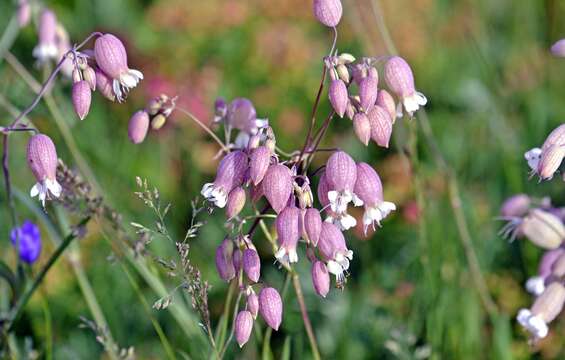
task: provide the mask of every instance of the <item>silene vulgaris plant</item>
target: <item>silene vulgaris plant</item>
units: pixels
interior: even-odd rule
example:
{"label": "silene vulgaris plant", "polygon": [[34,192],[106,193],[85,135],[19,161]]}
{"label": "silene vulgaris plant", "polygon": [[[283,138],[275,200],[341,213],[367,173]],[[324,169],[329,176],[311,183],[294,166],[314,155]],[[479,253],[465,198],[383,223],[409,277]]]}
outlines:
{"label": "silene vulgaris plant", "polygon": [[[320,357],[301,288],[301,280],[294,266],[301,261],[310,263],[310,285],[321,298],[325,298],[332,288],[344,289],[355,254],[347,238],[348,231],[360,221],[365,231],[377,229],[397,207],[384,198],[382,179],[370,164],[358,161],[340,148],[321,149],[320,145],[331,122],[342,121],[351,123],[351,129],[362,144],[388,149],[396,120],[409,119],[428,101],[416,88],[412,71],[407,61],[398,56],[357,56],[337,51],[338,29],[343,10],[341,0],[313,0],[313,16],[332,31],[333,41],[330,52],[320,62],[323,74],[306,137],[292,153],[285,153],[278,148],[276,135],[267,116],[258,113],[252,101],[244,97],[229,100],[217,99],[214,106],[215,116],[210,126],[179,105],[175,94],[161,94],[131,116],[127,132],[132,144],[142,146],[149,132],[161,129],[174,111],[184,114],[205,130],[219,146],[219,164],[214,178],[201,186],[201,199],[192,201],[193,217],[184,240],[173,240],[166,227],[165,219],[170,206],[162,207],[159,192],[138,178],[139,191],[135,194],[157,215],[157,229],[133,222],[137,240],[127,235],[132,228],[124,226],[120,215],[106,205],[93,188],[86,174],[83,178],[65,165],[57,156],[57,146],[49,136],[50,129],[38,129],[26,118],[62,76],[71,83],[70,100],[78,118],[87,122],[94,92],[109,101],[122,103],[143,79],[143,72],[129,67],[127,51],[121,40],[113,34],[94,32],[79,44],[71,45],[68,35],[52,11],[28,0],[20,0],[16,14],[21,27],[27,26],[34,13],[37,17],[38,43],[32,53],[40,66],[56,65],[30,106],[3,128],[3,170],[13,227],[11,240],[21,261],[31,265],[41,255],[41,236],[38,226],[31,221],[19,222],[14,204],[8,162],[9,136],[28,133],[27,162],[34,177],[29,195],[37,198],[48,217],[52,207],[63,206],[72,214],[80,216],[79,221],[23,292],[14,290],[11,312],[2,319],[3,339],[7,339],[24,306],[49,269],[73,239],[84,234],[84,226],[91,218],[102,217],[109,221],[120,238],[131,262],[142,256],[158,263],[175,279],[182,279],[171,293],[155,302],[154,309],[166,309],[174,302],[175,290],[187,291],[198,314],[215,356],[221,359],[233,337],[241,347],[247,343],[260,317],[274,332],[280,329],[285,309],[286,286],[267,283],[262,276],[262,265],[271,263],[287,273],[287,282],[292,284],[314,357]],[[207,239],[218,243],[214,257],[218,275],[237,294],[233,308],[230,336],[215,336],[208,311],[207,295],[209,286],[190,259],[189,242],[206,223],[196,219],[219,211],[225,216],[226,232],[222,239]],[[553,252],[551,258],[557,264],[560,258],[556,255],[565,232],[557,211],[546,208],[531,210],[519,201],[520,211],[510,204],[504,216],[511,220],[512,234],[538,237],[535,242]],[[547,330],[542,325],[551,321],[557,312],[555,297],[565,301],[565,287],[559,282],[551,282],[557,275],[546,270],[532,286],[541,296],[531,309],[522,311],[519,319],[542,338]],[[550,178],[559,166],[554,159],[563,157],[560,140],[563,136],[554,136],[555,140],[527,156],[541,178]],[[178,255],[177,259],[160,259],[146,247],[155,235],[170,239]],[[97,338],[110,353],[130,355],[131,351],[120,349],[98,325],[85,321],[86,326],[98,333]],[[316,121],[325,92],[333,110]],[[312,161],[321,151],[329,155],[324,166],[313,170]],[[256,244],[267,241],[273,253],[260,257]],[[350,214],[353,207],[363,207],[363,218],[357,219]],[[7,273],[17,282],[17,272],[7,269]],[[299,258],[299,246],[304,248],[305,258]]]}

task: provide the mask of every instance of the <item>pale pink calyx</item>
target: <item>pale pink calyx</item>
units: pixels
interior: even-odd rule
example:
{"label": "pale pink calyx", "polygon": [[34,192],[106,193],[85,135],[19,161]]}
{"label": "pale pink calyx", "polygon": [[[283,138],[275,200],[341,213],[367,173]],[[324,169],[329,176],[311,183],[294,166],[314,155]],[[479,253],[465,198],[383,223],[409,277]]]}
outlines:
{"label": "pale pink calyx", "polygon": [[365,211],[363,217],[364,230],[366,232],[369,226],[375,223],[379,226],[381,221],[389,215],[392,211],[396,210],[396,206],[394,203],[383,200],[383,194],[382,183],[377,173],[369,164],[363,163],[359,163],[357,166],[357,180],[355,186],[355,192],[364,203],[365,207]]}
{"label": "pale pink calyx", "polygon": [[426,106],[427,102],[426,97],[415,89],[413,73],[407,62],[403,58],[396,56],[392,56],[387,62],[384,69],[386,82],[391,91],[400,98],[405,110],[408,114],[410,116],[422,106]]}
{"label": "pale pink calyx", "polygon": [[33,56],[38,59],[39,62],[44,62],[51,59],[57,59],[58,54],[58,50],[56,38],[56,32],[57,22],[55,14],[48,9],[44,9],[39,16],[38,31],[39,40],[38,44],[33,50]]}
{"label": "pale pink calyx", "polygon": [[47,136],[42,134],[37,134],[30,138],[27,149],[27,161],[29,166],[37,181],[30,191],[30,196],[34,197],[38,196],[43,206],[45,206],[45,200],[53,197],[58,198],[62,192],[62,188],[56,179],[56,172],[58,160],[55,146],[51,139]]}

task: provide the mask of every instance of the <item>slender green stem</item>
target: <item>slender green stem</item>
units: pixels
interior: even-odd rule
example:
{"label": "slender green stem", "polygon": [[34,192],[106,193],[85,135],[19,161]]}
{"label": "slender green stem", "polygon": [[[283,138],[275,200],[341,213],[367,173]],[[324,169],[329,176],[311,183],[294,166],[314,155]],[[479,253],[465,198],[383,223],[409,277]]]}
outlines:
{"label": "slender green stem", "polygon": [[177,107],[174,108],[187,116],[203,129],[205,131],[218,143],[224,152],[229,152],[229,149],[213,131],[193,114],[189,111],[183,108],[177,106]]}
{"label": "slender green stem", "polygon": [[[51,256],[46,264],[31,284],[22,295],[14,308],[13,308],[9,317],[10,321],[10,325],[8,327],[8,331],[12,329],[13,325],[18,319],[20,317],[25,306],[51,268],[57,261],[66,249],[77,236],[77,232],[73,231],[66,237]],[[90,220],[90,217],[86,217],[77,224],[77,228],[83,226]]]}
{"label": "slender green stem", "polygon": [[292,276],[292,280],[295,291],[300,308],[303,322],[308,336],[314,359],[318,360],[321,359],[315,335],[309,317],[301,287],[299,275],[295,272]]}

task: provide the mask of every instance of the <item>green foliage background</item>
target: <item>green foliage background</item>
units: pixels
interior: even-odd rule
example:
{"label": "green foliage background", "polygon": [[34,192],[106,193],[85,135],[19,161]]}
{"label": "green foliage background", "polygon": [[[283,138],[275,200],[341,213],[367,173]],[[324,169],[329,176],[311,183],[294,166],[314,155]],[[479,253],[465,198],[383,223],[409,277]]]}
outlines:
{"label": "green foliage background", "polygon": [[[357,141],[348,120],[335,120],[325,141],[326,146],[341,146],[357,159],[372,163],[383,177],[385,197],[400,204],[400,208],[369,240],[350,234],[349,243],[355,254],[346,290],[332,290],[327,299],[318,299],[311,288],[306,260],[299,265],[308,306],[323,356],[329,358],[415,358],[429,348],[433,359],[500,359],[563,358],[565,322],[556,319],[549,338],[533,348],[513,319],[516,311],[531,303],[521,284],[535,272],[541,252],[523,240],[510,244],[495,234],[501,223],[495,220],[501,202],[513,193],[526,192],[538,197],[551,196],[556,205],[564,205],[561,179],[539,184],[529,180],[523,152],[539,143],[565,116],[565,60],[550,57],[549,45],[565,35],[565,1],[462,0],[382,0],[382,13],[399,53],[412,64],[418,88],[428,96],[427,115],[437,142],[433,145],[423,136],[418,118],[412,125],[397,121],[393,145],[388,151],[371,144],[367,149]],[[260,116],[270,118],[281,148],[289,150],[301,147],[320,77],[321,60],[331,45],[331,32],[313,20],[310,1],[298,0],[144,0],[64,0],[47,2],[76,42],[95,30],[117,33],[128,46],[131,67],[141,69],[146,77],[125,105],[111,104],[96,94],[89,117],[81,123],[71,111],[69,84],[61,80],[53,94],[79,150],[94,173],[106,201],[124,215],[124,221],[152,224],[152,214],[134,197],[136,175],[149,180],[173,206],[167,221],[174,235],[181,239],[188,223],[191,199],[198,195],[201,185],[214,175],[216,147],[189,119],[176,115],[162,132],[152,133],[140,147],[129,144],[126,125],[131,114],[159,92],[180,96],[180,103],[209,122],[215,97],[250,97]],[[88,359],[106,356],[90,331],[79,328],[79,316],[93,317],[67,259],[57,264],[15,328],[20,341],[29,336],[42,357],[52,353],[53,359]],[[92,223],[87,236],[70,253],[77,254],[114,337],[121,346],[134,346],[139,359],[164,358],[165,352],[146,313],[122,266],[107,259],[112,253],[113,234],[102,235],[98,223]],[[338,49],[359,56],[387,55],[370,0],[344,0],[344,18],[339,27]],[[481,269],[498,311],[490,315],[485,311],[474,285],[448,196],[448,181],[434,159],[433,146],[440,148],[458,181],[463,208]],[[214,271],[213,253],[223,237],[222,214],[215,214],[192,244],[192,259],[212,286],[209,303],[214,325],[220,317],[227,288]],[[288,291],[282,330],[273,334],[271,346],[275,357],[309,358],[311,354],[293,292]],[[152,310],[174,349],[196,359],[206,358],[206,340],[195,319],[188,337],[169,312]],[[33,99],[30,89],[5,61],[0,61],[0,95],[21,110]],[[25,195],[34,181],[25,164],[26,135],[11,136],[10,164],[16,189]],[[37,127],[55,139],[61,159],[75,167],[68,145],[43,103],[30,116]],[[20,32],[11,51],[39,80],[45,75],[35,67],[31,53],[37,38],[33,25]],[[9,243],[10,226],[3,189],[0,193],[0,257],[13,265],[15,255]],[[284,274],[273,266],[269,247],[263,238],[255,240],[261,252],[265,279],[280,289]],[[412,172],[399,152],[405,147],[409,125],[418,128],[417,167]],[[255,337],[241,352],[233,343],[228,351],[228,358],[261,358],[261,343]],[[132,267],[126,265],[149,305],[159,298]],[[7,28],[15,7],[10,1],[0,2],[0,29]],[[414,181],[421,184],[425,208],[421,214],[415,212]],[[170,244],[155,239],[151,250],[164,255],[172,254]],[[39,219],[21,199],[17,203],[21,218]],[[6,126],[13,118],[4,105],[0,106],[0,125]],[[44,228],[45,245],[42,261],[53,249]],[[329,106],[325,93],[319,114],[328,114]]]}

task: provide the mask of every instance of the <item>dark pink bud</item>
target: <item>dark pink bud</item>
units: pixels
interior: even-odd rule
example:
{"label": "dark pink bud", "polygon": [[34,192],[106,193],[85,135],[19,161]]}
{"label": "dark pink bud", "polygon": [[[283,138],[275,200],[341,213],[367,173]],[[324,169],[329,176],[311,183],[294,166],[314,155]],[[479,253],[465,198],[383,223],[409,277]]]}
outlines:
{"label": "dark pink bud", "polygon": [[232,240],[225,238],[217,249],[215,261],[216,261],[216,266],[219,276],[225,281],[229,281],[235,277],[235,270],[232,257],[234,250],[234,245]]}
{"label": "dark pink bud", "polygon": [[383,147],[388,148],[390,139],[392,132],[392,120],[388,112],[384,109],[379,106],[375,106],[368,112],[368,118],[370,123],[371,131],[371,137],[379,146]]}
{"label": "dark pink bud", "polygon": [[254,293],[256,292],[252,292],[248,295],[247,300],[247,305],[246,309],[251,313],[254,319],[257,317],[259,309],[259,303],[258,296]]}
{"label": "dark pink bud", "polygon": [[518,194],[509,198],[502,204],[500,212],[501,216],[508,217],[521,217],[525,215],[528,211],[530,207],[531,201],[529,196],[525,194]]}
{"label": "dark pink bud", "polygon": [[263,179],[269,167],[270,161],[271,153],[270,149],[265,146],[260,146],[252,150],[250,157],[250,177],[254,185],[258,185]]}
{"label": "dark pink bud", "polygon": [[371,125],[370,121],[368,117],[365,113],[357,113],[353,118],[353,125],[355,134],[366,147],[371,139]]}
{"label": "dark pink bud", "polygon": [[261,290],[259,294],[259,312],[267,324],[269,326],[276,331],[278,330],[282,320],[283,307],[282,300],[277,290],[270,287],[266,287]]}
{"label": "dark pink bud", "polygon": [[232,189],[242,184],[245,174],[248,169],[248,156],[243,152],[238,150],[229,153],[223,158],[218,167],[216,178],[214,183],[208,183],[203,186],[201,193],[205,198],[216,206],[222,208],[226,205],[228,196]]}
{"label": "dark pink bud", "polygon": [[325,298],[328,293],[330,289],[330,278],[328,270],[325,264],[321,261],[317,261],[313,264],[311,273],[313,286],[316,293],[320,296]]}
{"label": "dark pink bud", "polygon": [[265,196],[276,213],[280,213],[286,206],[293,189],[293,184],[292,173],[286,166],[279,164],[269,166],[266,174],[262,182],[263,191]]}
{"label": "dark pink bud", "polygon": [[360,81],[359,88],[359,92],[360,102],[362,107],[365,111],[369,111],[374,105],[376,101],[378,93],[378,78],[373,76],[367,76]]}
{"label": "dark pink bud", "polygon": [[139,144],[143,142],[147,134],[149,127],[150,120],[147,111],[141,110],[135,113],[131,118],[128,125],[128,136],[130,140],[133,144]]}
{"label": "dark pink bud", "polygon": [[30,192],[31,197],[39,196],[40,201],[44,204],[46,199],[51,196],[56,197],[60,196],[62,189],[56,179],[56,172],[58,161],[55,145],[48,136],[41,134],[37,134],[30,138],[27,149],[27,161],[29,166],[37,181],[37,182],[32,188]]}
{"label": "dark pink bud", "polygon": [[86,117],[89,111],[91,103],[91,90],[89,84],[85,80],[81,80],[81,81],[74,83],[72,89],[72,100],[75,111],[81,121]]}
{"label": "dark pink bud", "polygon": [[343,118],[348,106],[349,101],[347,88],[344,82],[340,79],[336,79],[331,82],[329,89],[329,98],[333,108],[338,115]]}
{"label": "dark pink bud", "polygon": [[356,166],[354,161],[348,154],[343,151],[336,151],[331,155],[326,164],[325,177],[331,189],[339,192],[344,191],[353,191],[353,190],[357,176],[356,171]]}
{"label": "dark pink bud", "polygon": [[313,10],[316,18],[319,22],[326,26],[330,27],[334,27],[338,25],[342,16],[343,8],[340,0],[314,0]]}
{"label": "dark pink bud", "polygon": [[115,95],[113,91],[112,84],[112,80],[104,73],[100,69],[96,68],[95,71],[96,87],[104,97],[111,101],[115,101]]}
{"label": "dark pink bud", "polygon": [[37,58],[41,62],[51,59],[57,58],[58,52],[56,34],[57,22],[55,14],[51,11],[47,9],[44,9],[39,16],[38,31],[39,40],[38,44],[33,50],[33,56]]}
{"label": "dark pink bud", "polygon": [[236,318],[235,323],[235,327],[234,331],[235,333],[235,337],[240,347],[243,347],[248,341],[250,337],[253,326],[253,318],[252,314],[248,311],[244,310],[239,312]]}
{"label": "dark pink bud", "polygon": [[104,34],[96,39],[94,47],[94,51],[96,62],[100,68],[108,77],[112,79],[112,90],[118,101],[123,101],[129,90],[137,85],[142,78],[143,80],[143,74],[137,70],[129,69],[126,49],[120,40],[112,34]]}
{"label": "dark pink bud", "polygon": [[565,39],[562,39],[558,41],[551,47],[551,52],[554,56],[559,57],[565,57]]}
{"label": "dark pink bud", "polygon": [[313,246],[317,246],[319,239],[322,225],[322,221],[320,213],[316,208],[310,208],[305,211],[304,217],[304,229],[307,236],[309,242],[311,242]]}
{"label": "dark pink bud", "polygon": [[410,116],[421,106],[424,106],[427,102],[425,96],[415,90],[414,79],[412,71],[410,67],[406,61],[400,57],[394,56],[389,59],[385,65],[384,71],[385,75],[385,80],[389,88],[401,99],[405,109]]}
{"label": "dark pink bud", "polygon": [[393,123],[394,123],[395,120],[397,116],[396,104],[392,96],[384,89],[379,91],[377,96],[376,105],[379,106],[384,109],[388,112]]}
{"label": "dark pink bud", "polygon": [[297,244],[301,234],[299,224],[300,226],[300,216],[301,214],[299,209],[290,205],[280,212],[275,221],[275,226],[278,238],[279,250],[274,254],[277,260],[282,263],[289,263],[297,262],[298,260],[296,249]]}
{"label": "dark pink bud", "polygon": [[245,206],[246,198],[245,190],[240,185],[231,191],[228,196],[227,204],[226,209],[226,215],[228,219],[232,219],[240,213]]}
{"label": "dark pink bud", "polygon": [[260,275],[260,267],[261,267],[259,255],[255,250],[251,249],[245,249],[243,253],[243,269],[248,278],[253,282],[258,282]]}

